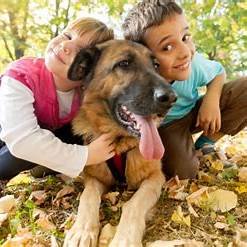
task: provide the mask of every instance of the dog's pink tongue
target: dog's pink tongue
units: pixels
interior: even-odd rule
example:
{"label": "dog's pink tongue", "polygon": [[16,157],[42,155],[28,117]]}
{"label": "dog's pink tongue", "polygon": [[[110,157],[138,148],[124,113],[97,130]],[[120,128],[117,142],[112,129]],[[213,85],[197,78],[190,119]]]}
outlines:
{"label": "dog's pink tongue", "polygon": [[141,136],[139,146],[140,151],[144,158],[148,160],[156,159],[157,160],[161,159],[164,153],[164,147],[160,138],[158,131],[154,122],[151,117],[143,117],[139,115],[134,115],[134,116],[136,120],[140,127]]}

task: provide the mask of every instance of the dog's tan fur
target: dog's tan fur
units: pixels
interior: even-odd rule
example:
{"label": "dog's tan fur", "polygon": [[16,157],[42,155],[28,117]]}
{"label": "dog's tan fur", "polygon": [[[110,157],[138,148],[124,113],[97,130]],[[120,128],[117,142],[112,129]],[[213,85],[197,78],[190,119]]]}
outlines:
{"label": "dog's tan fur", "polygon": [[[109,73],[112,64],[117,60],[125,58],[125,54],[130,53],[147,68],[151,66],[150,61],[150,55],[148,49],[132,47],[124,41],[120,42],[110,41],[100,46],[104,50],[97,64],[92,81],[86,91],[82,106],[78,115],[73,122],[74,132],[87,138],[92,136],[96,137],[103,133],[110,133],[115,144],[117,153],[127,152],[127,164],[125,172],[127,183],[129,189],[137,189],[137,191],[129,201],[122,207],[122,215],[115,235],[109,246],[112,247],[121,247],[142,246],[142,238],[145,227],[145,217],[148,211],[152,208],[159,198],[164,179],[161,169],[160,161],[156,160],[145,160],[140,153],[138,146],[138,139],[132,136],[113,119],[110,110],[104,99],[111,97],[117,94],[133,80],[137,73],[123,73],[119,72]],[[108,191],[110,187],[115,181],[106,163],[98,165],[85,167],[82,175],[85,187],[80,199],[80,203],[76,220],[73,226],[67,234],[64,245],[65,247],[82,246],[93,247],[98,246],[98,236],[100,228],[99,221],[99,210],[102,194]]]}

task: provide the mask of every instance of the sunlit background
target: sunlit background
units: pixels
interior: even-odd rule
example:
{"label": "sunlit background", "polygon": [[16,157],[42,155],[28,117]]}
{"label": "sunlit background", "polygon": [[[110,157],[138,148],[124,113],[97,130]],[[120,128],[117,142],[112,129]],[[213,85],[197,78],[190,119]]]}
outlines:
{"label": "sunlit background", "polygon": [[[52,1],[36,0],[0,0],[0,50],[1,54],[0,59],[0,72],[2,72],[8,63],[23,56],[42,56],[48,41],[62,31],[69,21],[81,16],[91,16],[99,19],[114,29],[115,33],[118,38],[122,38],[121,24],[128,11],[138,0],[56,0]],[[246,1],[226,0],[181,0],[177,1],[184,9],[190,23],[193,36],[198,50],[203,53],[209,58],[221,61],[225,67],[229,78],[235,78],[243,75],[247,75],[247,3]]]}

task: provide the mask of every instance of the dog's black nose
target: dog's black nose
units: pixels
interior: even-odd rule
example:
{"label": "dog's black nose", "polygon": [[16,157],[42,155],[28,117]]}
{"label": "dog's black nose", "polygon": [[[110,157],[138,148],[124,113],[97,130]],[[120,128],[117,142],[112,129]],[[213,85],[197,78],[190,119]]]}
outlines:
{"label": "dog's black nose", "polygon": [[157,102],[161,104],[163,103],[167,103],[167,102],[171,103],[175,102],[177,98],[175,94],[172,90],[169,90],[161,88],[156,88],[158,89],[155,89],[154,93],[154,97],[156,101]]}

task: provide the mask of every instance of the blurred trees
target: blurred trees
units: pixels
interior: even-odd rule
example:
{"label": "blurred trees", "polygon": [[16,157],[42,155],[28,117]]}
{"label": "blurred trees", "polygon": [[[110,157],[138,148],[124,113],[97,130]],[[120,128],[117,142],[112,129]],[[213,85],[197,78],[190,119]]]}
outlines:
{"label": "blurred trees", "polygon": [[[134,4],[138,0],[57,0],[53,1],[33,0],[0,0],[0,73],[4,69],[7,63],[24,55],[33,56],[42,56],[48,41],[59,33],[67,25],[68,21],[74,19],[78,16],[90,13],[110,25],[115,29],[120,30],[121,22],[126,13],[130,4]],[[211,59],[220,60],[224,65],[229,76],[233,77],[247,71],[247,29],[247,4],[245,0],[209,0],[205,1],[199,0],[180,0],[190,23],[193,36],[198,50],[206,55]],[[110,18],[107,20],[100,18],[106,13]]]}
{"label": "blurred trees", "polygon": [[233,77],[236,73],[241,75],[244,71],[247,72],[247,2],[244,0],[209,0],[205,1],[187,0],[181,0],[182,5],[188,18],[196,45],[198,50],[206,55],[211,59],[219,60],[225,67],[227,71],[227,74]]}

